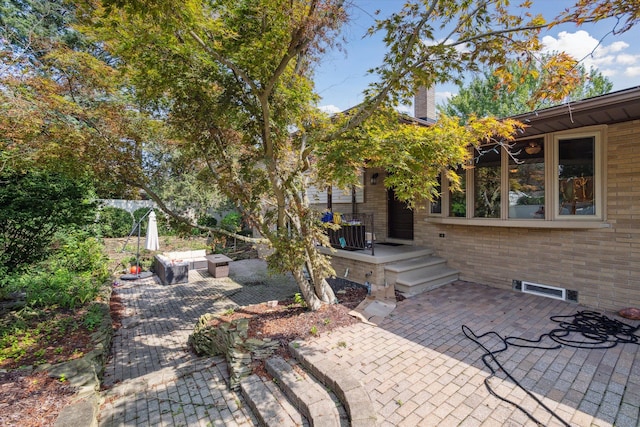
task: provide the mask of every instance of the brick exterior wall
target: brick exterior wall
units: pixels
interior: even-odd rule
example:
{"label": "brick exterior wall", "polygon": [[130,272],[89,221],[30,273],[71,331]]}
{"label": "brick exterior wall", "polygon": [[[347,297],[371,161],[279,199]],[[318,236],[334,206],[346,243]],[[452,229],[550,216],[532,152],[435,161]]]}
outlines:
{"label": "brick exterior wall", "polygon": [[[374,222],[374,228],[377,241],[385,241],[387,233],[387,195],[383,183],[385,174],[382,170],[376,169],[370,169],[366,171],[364,189],[364,204],[357,204],[357,212],[362,213],[373,214]],[[353,208],[351,204],[339,204],[333,203],[333,212],[344,213],[351,213]],[[370,176],[375,173],[379,174],[376,185],[370,185]],[[326,209],[326,205],[321,205],[317,204],[312,206],[315,210],[322,211]]]}
{"label": "brick exterior wall", "polygon": [[[428,223],[426,204],[414,212],[414,245],[432,247],[435,255],[446,259],[450,267],[460,270],[461,279],[511,290],[513,280],[528,281],[578,291],[578,303],[601,310],[618,310],[625,307],[640,307],[640,120],[608,126],[606,162],[606,219],[612,228],[600,229],[548,229],[472,226]],[[387,232],[387,203],[386,192],[382,183],[384,174],[381,170],[367,171],[365,182],[365,203],[357,206],[358,212],[374,212],[375,230],[377,242],[385,241]],[[349,276],[356,280],[372,269],[371,266],[333,257],[332,263],[338,276],[343,276],[346,268],[350,269]],[[334,205],[335,212],[351,212],[351,205]],[[380,174],[377,185],[371,186],[368,179],[374,171]]]}
{"label": "brick exterior wall", "polygon": [[[415,244],[432,247],[437,255],[447,259],[450,266],[460,270],[462,279],[511,290],[513,280],[529,281],[578,291],[578,302],[591,307],[606,310],[616,310],[631,306],[640,307],[640,120],[608,126],[608,137],[606,189],[606,212],[611,228],[582,230],[558,229],[538,229],[466,226],[426,223],[426,208],[415,213]],[[446,234],[444,238],[438,237],[442,233]]]}

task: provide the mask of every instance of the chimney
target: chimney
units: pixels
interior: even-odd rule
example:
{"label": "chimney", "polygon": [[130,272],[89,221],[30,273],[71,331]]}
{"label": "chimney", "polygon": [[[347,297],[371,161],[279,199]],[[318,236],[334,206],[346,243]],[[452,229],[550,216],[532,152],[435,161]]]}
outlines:
{"label": "chimney", "polygon": [[435,90],[433,86],[429,88],[420,87],[414,97],[414,116],[417,118],[432,122],[436,122],[436,113]]}

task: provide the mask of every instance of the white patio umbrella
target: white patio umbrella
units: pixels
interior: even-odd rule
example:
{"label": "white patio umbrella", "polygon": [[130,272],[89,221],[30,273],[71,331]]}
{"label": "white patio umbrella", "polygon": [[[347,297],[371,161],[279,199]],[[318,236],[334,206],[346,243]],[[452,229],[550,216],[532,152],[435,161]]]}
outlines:
{"label": "white patio umbrella", "polygon": [[145,248],[148,250],[155,251],[159,249],[159,241],[157,228],[157,224],[155,212],[151,211],[149,215],[148,225],[147,229],[146,238],[146,243]]}

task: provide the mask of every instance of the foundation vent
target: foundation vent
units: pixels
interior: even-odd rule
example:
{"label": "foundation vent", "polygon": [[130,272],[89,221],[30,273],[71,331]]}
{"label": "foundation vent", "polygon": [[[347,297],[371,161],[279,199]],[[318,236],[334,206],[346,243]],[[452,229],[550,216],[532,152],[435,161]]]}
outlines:
{"label": "foundation vent", "polygon": [[547,285],[528,282],[523,281],[521,287],[522,285],[522,292],[552,298],[562,300],[567,300],[567,290],[563,288],[560,288]]}
{"label": "foundation vent", "polygon": [[578,302],[578,291],[560,288],[547,285],[530,282],[527,282],[519,280],[512,280],[512,289],[515,291],[533,294],[576,303]]}

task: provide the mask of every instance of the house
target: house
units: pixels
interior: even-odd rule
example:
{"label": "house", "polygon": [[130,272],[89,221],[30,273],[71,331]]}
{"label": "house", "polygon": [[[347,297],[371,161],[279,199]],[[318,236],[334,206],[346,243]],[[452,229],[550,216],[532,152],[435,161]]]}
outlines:
{"label": "house", "polygon": [[441,199],[412,210],[395,200],[393,191],[384,189],[384,170],[366,170],[363,176],[362,194],[350,203],[333,203],[332,211],[372,216],[365,232],[369,238],[365,250],[343,250],[338,244],[331,256],[336,273],[357,282],[381,285],[393,283],[402,292],[413,295],[459,278],[515,291],[529,292],[576,302],[599,309],[616,309],[640,305],[640,86],[513,117],[528,125],[509,151],[491,146],[482,147],[482,156],[476,152],[473,168],[462,170],[465,192],[450,193],[443,179]]}

